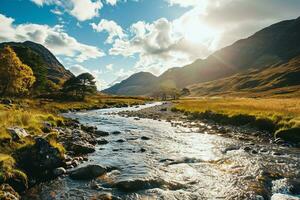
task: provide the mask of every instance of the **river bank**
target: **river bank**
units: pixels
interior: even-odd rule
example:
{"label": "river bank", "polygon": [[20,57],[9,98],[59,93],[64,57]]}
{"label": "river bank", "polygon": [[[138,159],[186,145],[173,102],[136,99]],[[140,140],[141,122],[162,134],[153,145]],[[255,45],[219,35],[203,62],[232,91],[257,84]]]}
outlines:
{"label": "river bank", "polygon": [[47,99],[6,99],[1,101],[0,108],[0,187],[0,199],[19,199],[21,194],[29,188],[41,182],[48,181],[59,176],[66,174],[68,170],[72,169],[88,159],[87,154],[94,152],[96,144],[104,142],[96,139],[107,132],[100,131],[93,127],[86,126],[75,120],[68,119],[60,115],[61,112],[98,109],[102,108],[117,107],[126,107],[145,103],[145,99],[139,98],[133,98],[98,96],[94,96],[85,102],[59,102]]}
{"label": "river bank", "polygon": [[[282,106],[278,105],[276,109],[267,108],[261,102],[257,105],[246,105],[245,102],[250,100],[239,100],[238,104],[234,106],[235,100],[231,101],[227,100],[212,99],[208,100],[204,99],[202,100],[183,100],[171,102],[167,102],[162,105],[141,110],[137,112],[126,112],[120,113],[124,116],[130,117],[147,118],[158,120],[166,120],[172,123],[174,126],[179,125],[183,125],[189,127],[199,128],[200,132],[210,133],[212,132],[223,136],[243,139],[242,136],[249,138],[252,136],[252,140],[257,139],[267,142],[290,146],[299,146],[299,140],[297,132],[299,131],[299,105],[294,101],[295,103],[285,110]],[[283,111],[286,113],[278,113],[278,110]],[[289,108],[293,108],[293,112],[289,109]],[[255,108],[259,106],[264,108]],[[242,135],[238,133],[243,133]]]}

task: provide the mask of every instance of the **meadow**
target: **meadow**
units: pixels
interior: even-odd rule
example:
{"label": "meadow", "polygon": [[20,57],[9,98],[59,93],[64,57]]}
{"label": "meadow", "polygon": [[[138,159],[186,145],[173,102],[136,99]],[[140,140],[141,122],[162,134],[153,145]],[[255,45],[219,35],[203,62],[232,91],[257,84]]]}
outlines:
{"label": "meadow", "polygon": [[299,135],[300,123],[300,98],[240,98],[220,97],[210,98],[206,98],[199,98],[185,99],[174,101],[173,111],[177,111],[184,112],[194,118],[204,118],[211,119],[215,121],[227,124],[240,125],[244,125],[248,124],[275,134],[274,137],[279,136],[288,139],[300,139]]}

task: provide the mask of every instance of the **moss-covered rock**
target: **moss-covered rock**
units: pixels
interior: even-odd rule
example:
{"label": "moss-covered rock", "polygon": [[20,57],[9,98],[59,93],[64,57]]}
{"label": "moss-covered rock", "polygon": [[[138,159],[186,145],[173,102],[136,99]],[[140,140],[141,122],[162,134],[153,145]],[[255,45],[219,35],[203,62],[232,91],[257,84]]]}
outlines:
{"label": "moss-covered rock", "polygon": [[20,149],[15,152],[14,156],[18,164],[18,166],[26,172],[30,178],[37,180],[45,180],[53,176],[53,169],[63,166],[63,155],[58,148],[52,146],[46,139],[42,138],[36,138],[34,145],[28,145]]}

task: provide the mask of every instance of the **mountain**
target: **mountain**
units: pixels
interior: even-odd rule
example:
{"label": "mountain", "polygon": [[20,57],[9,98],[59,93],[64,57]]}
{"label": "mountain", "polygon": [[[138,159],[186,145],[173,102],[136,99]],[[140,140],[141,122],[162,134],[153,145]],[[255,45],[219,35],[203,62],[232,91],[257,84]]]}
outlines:
{"label": "mountain", "polygon": [[12,42],[0,43],[0,49],[7,45],[13,48],[16,53],[22,62],[30,66],[34,72],[35,76],[41,76],[41,74],[45,74],[46,78],[55,83],[59,83],[61,80],[64,81],[75,75],[73,75],[70,71],[65,69],[64,67],[50,51],[42,45],[29,41],[22,43]]}
{"label": "mountain", "polygon": [[[141,85],[130,85],[138,92],[131,92],[131,95],[141,95],[148,94],[156,90],[162,83],[167,81],[172,82],[179,88],[183,88],[193,84],[202,83],[224,78],[240,73],[246,73],[250,70],[259,70],[270,67],[274,65],[280,66],[283,64],[300,55],[300,18],[284,21],[277,23],[266,28],[245,39],[240,40],[229,46],[217,51],[204,60],[200,59],[189,65],[179,68],[172,68],[168,70],[156,79],[155,78],[155,83],[147,83],[153,87],[152,89],[148,88],[146,94]],[[120,94],[126,95],[127,89],[123,92],[122,88],[127,88],[126,81],[125,81],[118,86]]]}
{"label": "mountain", "polygon": [[208,82],[196,84],[192,85],[188,87],[191,93],[191,96],[211,96],[222,95],[254,97],[271,96],[281,95],[282,96],[296,96],[300,97],[300,56],[298,56],[283,64],[279,64],[260,69],[252,69],[245,72],[236,74],[232,76]]}
{"label": "mountain", "polygon": [[131,96],[129,95],[146,94],[150,94],[155,86],[156,82],[157,82],[158,78],[152,74],[148,72],[140,72],[131,76],[127,79],[103,91],[106,93],[112,94],[121,95],[125,94]]}

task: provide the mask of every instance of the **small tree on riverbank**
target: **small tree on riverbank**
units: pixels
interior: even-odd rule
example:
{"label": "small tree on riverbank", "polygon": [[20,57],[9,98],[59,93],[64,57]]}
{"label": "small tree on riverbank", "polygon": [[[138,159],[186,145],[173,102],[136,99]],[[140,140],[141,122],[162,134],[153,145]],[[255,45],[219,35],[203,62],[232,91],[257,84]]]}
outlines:
{"label": "small tree on riverbank", "polygon": [[63,86],[63,91],[71,96],[82,100],[84,99],[86,95],[96,93],[97,90],[95,78],[90,74],[88,73],[83,73],[76,77],[73,77],[66,81]]}

